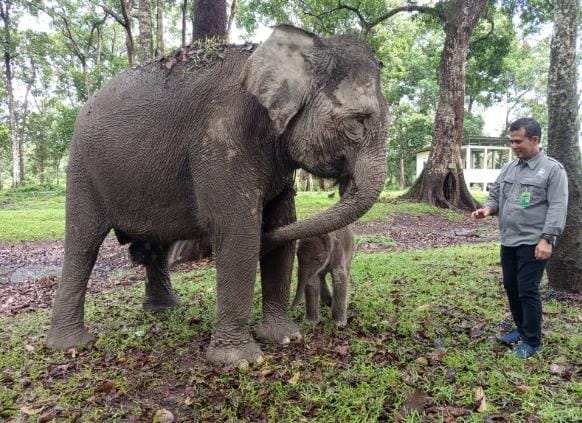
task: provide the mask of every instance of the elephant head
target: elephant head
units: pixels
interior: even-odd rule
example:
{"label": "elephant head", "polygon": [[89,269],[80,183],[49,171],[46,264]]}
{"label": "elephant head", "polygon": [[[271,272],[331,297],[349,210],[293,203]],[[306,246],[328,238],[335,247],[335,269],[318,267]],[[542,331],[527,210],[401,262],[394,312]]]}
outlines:
{"label": "elephant head", "polygon": [[241,75],[242,84],[266,110],[278,135],[277,140],[296,168],[300,167],[317,176],[339,180],[345,191],[339,202],[316,216],[276,229],[265,235],[264,240],[273,245],[296,239],[305,238],[336,230],[356,220],[372,207],[382,189],[386,172],[386,159],[385,146],[387,119],[387,106],[381,92],[380,77],[381,66],[367,43],[352,36],[338,36],[325,39],[288,25],[277,26],[270,38],[261,44],[246,62]]}

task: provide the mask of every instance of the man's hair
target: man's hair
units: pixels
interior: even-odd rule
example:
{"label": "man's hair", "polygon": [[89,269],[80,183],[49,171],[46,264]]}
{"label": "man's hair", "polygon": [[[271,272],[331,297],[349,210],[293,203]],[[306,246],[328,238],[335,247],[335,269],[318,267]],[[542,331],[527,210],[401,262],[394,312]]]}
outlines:
{"label": "man's hair", "polygon": [[509,132],[516,131],[524,127],[526,138],[531,138],[536,135],[541,142],[541,127],[539,123],[535,119],[531,118],[521,118],[512,122],[509,127]]}

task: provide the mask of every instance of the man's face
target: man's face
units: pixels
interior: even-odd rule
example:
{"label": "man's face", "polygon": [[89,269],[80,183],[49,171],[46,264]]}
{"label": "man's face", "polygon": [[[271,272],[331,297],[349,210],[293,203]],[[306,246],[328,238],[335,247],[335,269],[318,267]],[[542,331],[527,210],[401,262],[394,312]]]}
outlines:
{"label": "man's face", "polygon": [[539,143],[539,136],[533,136],[529,139],[526,135],[526,132],[524,128],[519,128],[518,130],[512,131],[509,134],[510,141],[512,150],[518,159],[527,160],[531,159],[540,152]]}

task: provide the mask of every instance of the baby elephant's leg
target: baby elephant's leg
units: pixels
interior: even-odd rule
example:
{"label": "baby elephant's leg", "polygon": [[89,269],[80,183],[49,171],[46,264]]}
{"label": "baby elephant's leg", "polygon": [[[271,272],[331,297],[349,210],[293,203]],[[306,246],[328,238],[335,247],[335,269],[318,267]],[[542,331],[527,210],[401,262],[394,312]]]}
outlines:
{"label": "baby elephant's leg", "polygon": [[349,278],[345,269],[336,269],[332,270],[333,290],[332,313],[332,318],[338,327],[344,327],[347,323],[347,312],[349,291],[348,293]]}
{"label": "baby elephant's leg", "polygon": [[319,322],[319,310],[320,288],[320,277],[318,274],[314,274],[308,281],[305,290],[306,319],[310,322],[315,324]]}

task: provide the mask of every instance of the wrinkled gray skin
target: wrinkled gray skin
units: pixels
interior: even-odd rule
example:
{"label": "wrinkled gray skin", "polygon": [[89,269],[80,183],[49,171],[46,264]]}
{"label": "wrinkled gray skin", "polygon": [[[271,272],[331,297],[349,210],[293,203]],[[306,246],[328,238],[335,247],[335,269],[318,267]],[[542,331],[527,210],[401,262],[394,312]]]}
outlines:
{"label": "wrinkled gray skin", "polygon": [[[297,325],[287,316],[291,272],[294,254],[294,240],[333,231],[353,222],[371,208],[380,193],[385,177],[385,131],[387,110],[380,86],[380,66],[367,44],[347,35],[325,39],[284,24],[253,52],[236,46],[228,47],[223,58],[199,70],[182,60],[169,70],[160,62],[150,63],[117,75],[88,101],[77,118],[70,153],[67,186],[65,255],[62,277],[56,295],[47,345],[61,349],[88,343],[95,338],[84,328],[84,302],[87,283],[101,243],[112,228],[123,242],[147,242],[156,247],[156,259],[147,264],[146,307],[160,310],[177,305],[167,271],[167,249],[174,240],[196,239],[204,232],[211,233],[217,267],[217,306],[215,327],[206,356],[213,363],[255,362],[262,359],[261,350],[250,334],[249,321],[258,261],[260,265],[264,316],[255,329],[258,340],[284,344],[302,338]],[[293,171],[300,167],[318,176],[348,181],[346,194],[337,204],[311,218],[296,223],[292,183]]]}
{"label": "wrinkled gray skin", "polygon": [[[355,242],[353,233],[349,226],[333,232],[315,237],[299,240],[297,248],[298,266],[298,280],[296,296],[291,307],[296,307],[305,294],[306,319],[312,323],[319,323],[319,303],[330,306],[332,310],[332,318],[337,326],[344,327],[347,323],[347,309],[349,297],[349,283],[351,279],[351,265],[355,250]],[[326,281],[327,274],[331,274],[332,282],[332,292],[330,292]]]}

